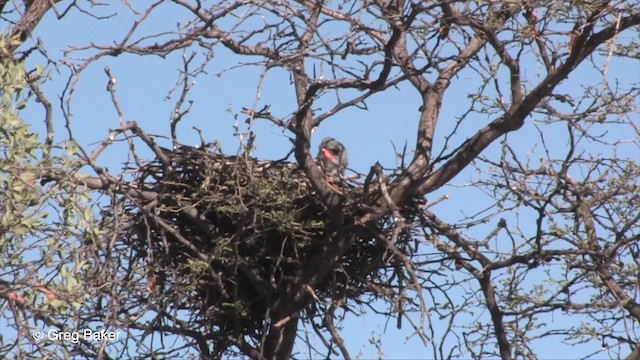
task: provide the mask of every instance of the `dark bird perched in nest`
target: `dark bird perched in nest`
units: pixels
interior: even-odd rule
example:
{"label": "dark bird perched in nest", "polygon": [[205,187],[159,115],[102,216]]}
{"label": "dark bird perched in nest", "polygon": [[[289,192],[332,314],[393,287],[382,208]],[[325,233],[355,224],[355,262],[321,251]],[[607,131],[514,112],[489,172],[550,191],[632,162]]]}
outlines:
{"label": "dark bird perched in nest", "polygon": [[320,144],[317,160],[319,164],[327,175],[343,175],[348,163],[348,157],[346,149],[343,144],[342,144],[331,137],[325,137]]}

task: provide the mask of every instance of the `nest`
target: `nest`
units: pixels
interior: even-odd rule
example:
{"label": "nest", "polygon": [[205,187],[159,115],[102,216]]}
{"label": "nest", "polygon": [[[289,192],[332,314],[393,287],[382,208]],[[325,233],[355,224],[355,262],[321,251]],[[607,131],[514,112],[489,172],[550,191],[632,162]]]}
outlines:
{"label": "nest", "polygon": [[[173,309],[195,310],[202,325],[219,335],[258,334],[262,331],[268,308],[278,294],[286,293],[299,276],[302,267],[309,262],[328,239],[327,220],[330,214],[316,195],[303,172],[292,163],[259,161],[244,157],[228,157],[205,150],[183,148],[168,154],[170,166],[163,165],[157,160],[137,171],[137,187],[158,194],[156,198],[129,204],[127,212],[133,224],[123,238],[141,260],[145,261],[156,284],[154,292]],[[330,297],[338,291],[352,298],[371,290],[370,285],[381,273],[379,268],[371,268],[371,264],[383,256],[387,248],[361,229],[359,234],[353,233],[350,247],[316,292],[317,297]],[[367,199],[359,185],[341,182],[335,186],[345,198],[345,226],[355,231],[359,227],[351,225],[358,210]],[[383,233],[391,225],[384,219],[377,225]]]}

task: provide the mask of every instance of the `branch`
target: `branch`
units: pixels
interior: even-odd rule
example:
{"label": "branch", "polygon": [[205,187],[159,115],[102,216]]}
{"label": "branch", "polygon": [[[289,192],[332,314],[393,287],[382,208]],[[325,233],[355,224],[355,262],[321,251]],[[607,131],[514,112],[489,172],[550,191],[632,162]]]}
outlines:
{"label": "branch", "polygon": [[[495,140],[506,133],[519,129],[524,123],[525,119],[545,97],[549,96],[560,82],[568,77],[571,72],[600,45],[616,35],[616,23],[591,36],[582,47],[579,40],[575,50],[567,58],[564,63],[546,76],[523,100],[517,107],[513,108],[507,113],[498,118],[482,129],[464,143],[452,158],[427,178],[421,182],[416,191],[417,195],[429,193],[448,182],[461,171]],[[620,23],[620,31],[640,23],[640,13],[624,18]]]}
{"label": "branch", "polygon": [[13,29],[9,33],[8,37],[9,41],[5,41],[5,50],[10,53],[13,53],[28,37],[47,12],[53,5],[54,1],[50,0],[35,0],[31,1],[24,1],[26,5],[26,10],[24,14]]}
{"label": "branch", "polygon": [[503,319],[503,314],[498,304],[495,293],[495,289],[491,281],[491,272],[485,272],[484,276],[479,279],[479,282],[486,302],[487,308],[490,313],[496,337],[500,351],[501,359],[508,360],[512,358],[511,353],[511,346],[505,330]]}
{"label": "branch", "polygon": [[[450,64],[442,70],[438,78],[432,86],[428,86],[423,89],[419,88],[423,97],[423,102],[417,135],[416,152],[406,174],[397,180],[391,193],[393,200],[397,202],[407,198],[427,193],[420,188],[417,192],[413,190],[427,172],[429,168],[434,135],[441,107],[442,99],[452,80],[483,47],[487,41],[479,36],[475,36]],[[513,16],[518,10],[507,6],[497,14],[502,23]],[[416,83],[422,87],[421,83]]]}
{"label": "branch", "polygon": [[325,311],[325,323],[330,333],[332,338],[336,343],[341,352],[342,355],[345,360],[351,360],[351,357],[346,347],[342,338],[336,330],[333,322],[335,307],[336,306],[332,305]]}
{"label": "branch", "polygon": [[30,87],[36,96],[37,100],[42,104],[45,110],[45,118],[44,120],[47,131],[47,136],[44,145],[44,151],[45,157],[49,157],[54,138],[54,129],[52,115],[52,108],[51,104],[47,99],[38,86],[35,81],[30,83]]}

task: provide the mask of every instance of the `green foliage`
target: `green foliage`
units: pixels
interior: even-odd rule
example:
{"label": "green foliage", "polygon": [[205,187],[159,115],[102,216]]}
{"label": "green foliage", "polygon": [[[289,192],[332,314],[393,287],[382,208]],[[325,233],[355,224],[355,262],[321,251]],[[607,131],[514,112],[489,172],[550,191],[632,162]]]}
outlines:
{"label": "green foliage", "polygon": [[[62,148],[69,150],[58,155],[45,156],[45,148],[39,136],[21,117],[21,110],[37,104],[31,97],[30,84],[41,80],[42,67],[27,73],[22,63],[16,62],[9,54],[1,53],[0,58],[0,268],[4,269],[0,281],[0,304],[4,335],[13,341],[14,337],[21,337],[31,318],[39,318],[47,324],[66,324],[60,330],[84,327],[76,312],[84,310],[88,298],[87,275],[92,268],[82,249],[83,239],[96,239],[104,233],[95,225],[94,206],[88,191],[77,185],[77,179],[71,175],[63,176],[59,174],[75,174],[80,164],[75,157],[75,146],[62,144]],[[36,349],[44,347],[48,350],[34,351],[34,355],[60,351],[60,344],[34,343]],[[57,170],[57,178],[51,178],[52,168]],[[5,48],[0,37],[0,53]]]}
{"label": "green foliage", "polygon": [[39,220],[47,216],[36,209],[40,195],[35,187],[36,176],[31,170],[34,166],[35,155],[40,145],[37,136],[30,132],[30,127],[22,122],[18,115],[18,109],[28,100],[23,91],[26,85],[25,72],[22,64],[16,64],[8,56],[0,56],[0,82],[2,86],[0,90],[0,193],[0,233],[2,237],[0,243],[2,249],[13,244],[18,240],[31,233],[42,224]]}

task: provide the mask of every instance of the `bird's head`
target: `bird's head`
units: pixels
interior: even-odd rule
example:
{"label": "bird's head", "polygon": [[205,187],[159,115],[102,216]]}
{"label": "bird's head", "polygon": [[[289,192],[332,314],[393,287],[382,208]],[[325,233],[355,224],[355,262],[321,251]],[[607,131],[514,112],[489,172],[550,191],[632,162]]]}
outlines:
{"label": "bird's head", "polygon": [[320,145],[317,159],[320,165],[327,174],[334,175],[343,173],[348,164],[348,158],[346,149],[343,144],[342,144],[331,137],[328,137],[323,139]]}

